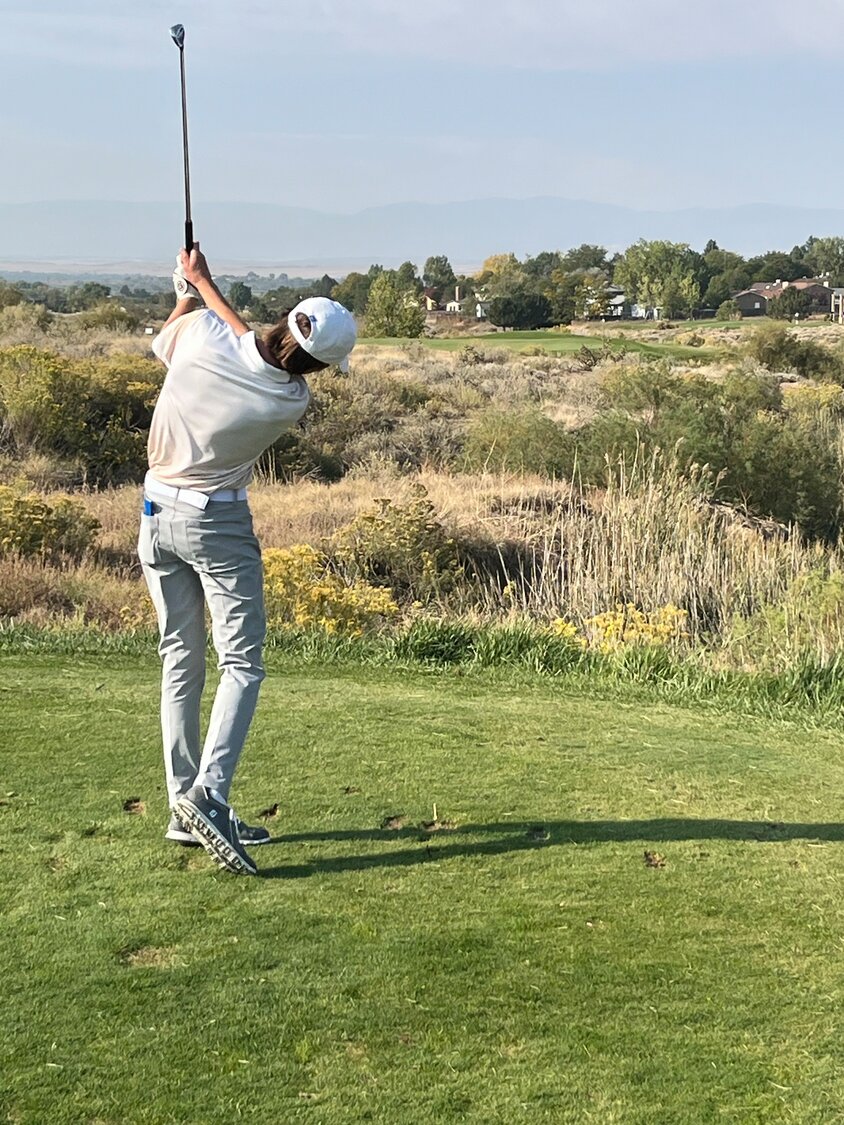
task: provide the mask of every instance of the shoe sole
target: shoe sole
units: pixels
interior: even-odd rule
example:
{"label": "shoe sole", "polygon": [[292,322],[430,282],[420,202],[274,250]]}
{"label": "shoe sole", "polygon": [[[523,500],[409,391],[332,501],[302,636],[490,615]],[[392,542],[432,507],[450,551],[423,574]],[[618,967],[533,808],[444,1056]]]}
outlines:
{"label": "shoe sole", "polygon": [[196,847],[200,846],[195,838],[187,831],[179,833],[168,831],[165,834],[165,839],[179,844],[184,847]]}
{"label": "shoe sole", "polygon": [[[169,841],[175,842],[185,847],[196,847],[200,846],[197,840],[190,833],[186,832],[179,834],[168,832],[165,833],[165,839]],[[267,837],[256,840],[246,840],[240,839],[241,845],[245,847],[254,847],[269,844],[273,841],[271,837]]]}
{"label": "shoe sole", "polygon": [[191,831],[195,839],[206,851],[219,866],[235,874],[257,875],[257,866],[246,861],[232,846],[228,841],[192,802],[182,797],[177,806],[180,818]]}

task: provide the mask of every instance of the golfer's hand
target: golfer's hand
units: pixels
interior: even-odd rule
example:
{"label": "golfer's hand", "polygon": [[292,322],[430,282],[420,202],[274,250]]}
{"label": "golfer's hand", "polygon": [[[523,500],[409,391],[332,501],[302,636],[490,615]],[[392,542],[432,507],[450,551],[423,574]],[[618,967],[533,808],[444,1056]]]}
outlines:
{"label": "golfer's hand", "polygon": [[185,279],[192,285],[197,287],[203,282],[208,282],[212,280],[209,268],[205,257],[197,243],[189,254],[184,248],[180,252],[180,262]]}

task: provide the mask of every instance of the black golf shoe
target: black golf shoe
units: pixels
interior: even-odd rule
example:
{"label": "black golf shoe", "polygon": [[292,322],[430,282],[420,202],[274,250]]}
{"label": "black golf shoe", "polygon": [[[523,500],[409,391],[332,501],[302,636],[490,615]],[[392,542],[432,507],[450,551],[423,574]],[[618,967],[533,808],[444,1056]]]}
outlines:
{"label": "black golf shoe", "polygon": [[243,846],[239,837],[237,819],[232,808],[209,788],[197,785],[193,787],[178,800],[175,810],[179,820],[190,830],[194,837],[221,867],[239,874],[256,874],[257,868]]}
{"label": "black golf shoe", "polygon": [[[271,834],[264,826],[250,826],[236,816],[236,829],[238,838],[241,844],[251,846],[257,846],[271,842]],[[178,816],[173,811],[164,838],[187,847],[196,847],[200,846],[189,829],[184,826]]]}

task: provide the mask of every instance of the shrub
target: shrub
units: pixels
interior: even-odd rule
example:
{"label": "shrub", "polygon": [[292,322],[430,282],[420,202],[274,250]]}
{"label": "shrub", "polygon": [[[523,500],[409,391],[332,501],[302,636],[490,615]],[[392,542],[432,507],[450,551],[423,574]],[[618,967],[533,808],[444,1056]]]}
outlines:
{"label": "shrub", "polygon": [[572,435],[537,409],[518,412],[489,410],[472,421],[467,432],[464,457],[467,469],[477,471],[494,471],[535,472],[554,477],[570,477],[574,464],[575,442]]}
{"label": "shrub", "polygon": [[476,366],[488,362],[487,356],[476,346],[470,343],[461,348],[457,357],[459,363],[466,366]]}
{"label": "shrub", "polygon": [[759,326],[751,335],[747,344],[747,351],[751,358],[767,369],[773,371],[791,371],[803,376],[839,382],[844,381],[841,359],[828,349],[812,340],[800,341],[785,325],[769,323]]}
{"label": "shrub", "polygon": [[49,326],[51,322],[51,317],[45,306],[27,303],[21,303],[0,308],[0,337],[15,336],[23,340],[29,335],[44,332]]}
{"label": "shrub", "polygon": [[698,332],[693,331],[685,333],[678,337],[677,342],[684,346],[697,348],[701,347],[705,344],[706,340],[705,336]]}
{"label": "shrub", "polygon": [[462,573],[457,546],[436,518],[434,508],[423,486],[416,485],[408,502],[396,505],[388,498],[377,500],[377,507],[364,511],[332,537],[332,552],[335,560],[351,578],[389,587],[397,598],[425,602],[449,593]]}
{"label": "shrub", "polygon": [[742,312],[737,302],[733,299],[727,299],[720,304],[716,312],[716,319],[720,321],[728,321],[742,318]]}
{"label": "shrub", "polygon": [[135,330],[139,327],[140,321],[138,317],[121,306],[115,301],[109,301],[96,306],[78,315],[78,323],[86,329],[101,328],[124,332],[130,332]]}
{"label": "shrub", "polygon": [[81,503],[65,497],[47,499],[33,494],[22,494],[7,486],[0,486],[0,555],[17,554],[23,556],[54,556],[63,554],[79,557],[93,545],[99,526],[98,521],[89,515]]}
{"label": "shrub", "polygon": [[398,608],[387,590],[374,587],[360,580],[347,582],[329,569],[327,557],[306,544],[286,549],[269,549],[263,553],[266,603],[268,624],[274,627],[292,626],[346,636],[355,636],[377,627],[398,613]]}
{"label": "shrub", "polygon": [[140,356],[120,355],[104,359],[74,360],[25,345],[0,350],[0,445],[21,459],[31,453],[51,454],[63,460],[78,462],[83,478],[93,484],[116,484],[141,478],[145,467],[147,438],[154,402],[163,377],[158,364]]}
{"label": "shrub", "polygon": [[813,653],[824,661],[844,649],[844,575],[840,572],[827,573],[820,568],[809,573],[797,576],[777,603],[760,605],[749,615],[735,615],[725,631],[724,646],[746,661],[751,661],[761,667],[779,671],[788,658],[800,653]]}
{"label": "shrub", "polygon": [[816,415],[821,414],[837,418],[844,416],[844,388],[835,384],[823,383],[808,383],[794,385],[783,399],[783,406],[789,413],[805,415]]}
{"label": "shrub", "polygon": [[617,604],[614,610],[602,613],[588,619],[585,623],[589,643],[606,654],[628,646],[662,646],[687,638],[686,626],[688,615],[684,610],[670,604],[648,612],[639,609],[633,604]]}

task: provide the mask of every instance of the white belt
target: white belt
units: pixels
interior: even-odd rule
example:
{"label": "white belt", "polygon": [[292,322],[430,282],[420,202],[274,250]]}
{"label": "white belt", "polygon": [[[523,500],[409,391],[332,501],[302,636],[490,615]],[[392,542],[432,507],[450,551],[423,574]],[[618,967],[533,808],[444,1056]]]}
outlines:
{"label": "white belt", "polygon": [[176,488],[160,482],[149,473],[145,475],[144,488],[145,494],[154,499],[186,503],[204,511],[209,502],[230,502],[247,500],[247,488],[233,489],[221,489],[209,494],[192,489]]}

